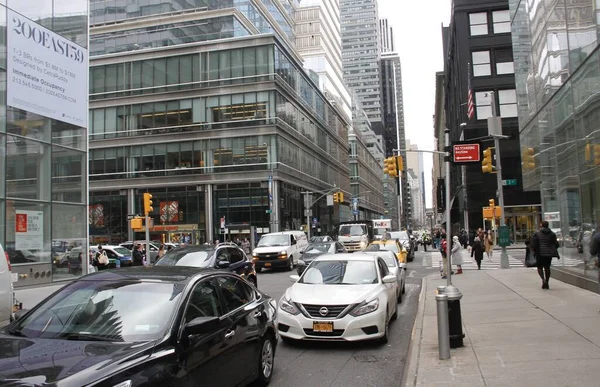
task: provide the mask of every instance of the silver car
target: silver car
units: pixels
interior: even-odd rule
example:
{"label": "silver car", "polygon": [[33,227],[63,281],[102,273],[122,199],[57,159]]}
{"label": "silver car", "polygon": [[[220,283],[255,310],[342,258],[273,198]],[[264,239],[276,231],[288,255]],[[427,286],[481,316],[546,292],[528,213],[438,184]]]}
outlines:
{"label": "silver car", "polygon": [[388,267],[390,274],[394,274],[397,278],[398,286],[398,290],[397,299],[398,303],[402,303],[402,296],[405,292],[405,283],[407,264],[405,263],[399,263],[394,252],[385,250],[378,251],[363,251],[363,253],[378,256],[383,259]]}

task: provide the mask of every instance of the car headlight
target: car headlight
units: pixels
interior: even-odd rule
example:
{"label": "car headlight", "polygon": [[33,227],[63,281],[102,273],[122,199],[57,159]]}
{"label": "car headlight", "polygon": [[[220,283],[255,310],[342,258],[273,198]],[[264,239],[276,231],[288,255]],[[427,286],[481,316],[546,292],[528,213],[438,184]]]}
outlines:
{"label": "car headlight", "polygon": [[360,244],[360,248],[366,248],[367,244],[365,241],[361,241]]}
{"label": "car headlight", "polygon": [[292,315],[298,315],[300,312],[290,300],[285,299],[285,296],[281,298],[279,305],[280,309]]}
{"label": "car headlight", "polygon": [[371,313],[377,310],[379,305],[379,301],[378,298],[376,298],[368,302],[366,301],[361,304],[353,311],[350,314],[356,317]]}

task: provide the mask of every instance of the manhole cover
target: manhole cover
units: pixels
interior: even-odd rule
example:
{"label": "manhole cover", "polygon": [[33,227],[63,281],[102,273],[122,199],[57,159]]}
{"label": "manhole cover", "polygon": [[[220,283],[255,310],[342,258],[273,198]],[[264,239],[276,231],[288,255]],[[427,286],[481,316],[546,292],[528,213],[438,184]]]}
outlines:
{"label": "manhole cover", "polygon": [[360,363],[370,363],[377,362],[378,360],[375,356],[371,355],[356,355],[355,357],[354,355],[354,360]]}

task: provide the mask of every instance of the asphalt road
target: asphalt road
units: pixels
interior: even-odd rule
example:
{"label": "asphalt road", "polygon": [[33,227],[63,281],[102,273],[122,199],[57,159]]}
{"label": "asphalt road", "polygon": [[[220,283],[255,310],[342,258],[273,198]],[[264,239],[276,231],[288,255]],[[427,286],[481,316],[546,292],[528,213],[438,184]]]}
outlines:
{"label": "asphalt road", "polygon": [[[406,289],[406,293],[400,306],[398,319],[390,324],[390,338],[387,345],[366,342],[362,343],[349,343],[309,342],[290,345],[280,341],[275,358],[275,371],[270,386],[277,387],[313,386],[318,387],[332,386],[349,387],[366,387],[370,386],[385,387],[389,386],[398,387],[404,373],[413,324],[415,319],[421,287],[422,277],[437,270],[431,268],[431,259],[438,260],[439,253],[424,252],[418,251],[413,262],[408,263]],[[278,301],[288,287],[292,285],[289,276],[297,272],[263,270],[259,275],[258,282],[259,288],[273,297]]]}

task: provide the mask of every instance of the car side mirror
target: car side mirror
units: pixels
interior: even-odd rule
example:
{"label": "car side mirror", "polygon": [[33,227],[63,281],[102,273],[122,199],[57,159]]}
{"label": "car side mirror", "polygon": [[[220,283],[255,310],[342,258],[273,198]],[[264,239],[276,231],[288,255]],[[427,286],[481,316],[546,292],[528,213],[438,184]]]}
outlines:
{"label": "car side mirror", "polygon": [[230,264],[230,262],[225,260],[219,260],[217,263],[217,267],[221,269],[224,269],[229,268]]}
{"label": "car side mirror", "polygon": [[297,282],[300,278],[300,276],[298,275],[290,275],[290,278],[291,282],[295,282],[293,283]]}
{"label": "car side mirror", "polygon": [[184,330],[185,336],[193,335],[198,334],[208,333],[218,329],[221,320],[217,317],[198,317],[195,318],[185,325]]}
{"label": "car side mirror", "polygon": [[395,283],[397,280],[396,276],[392,274],[390,274],[382,278],[383,283]]}

